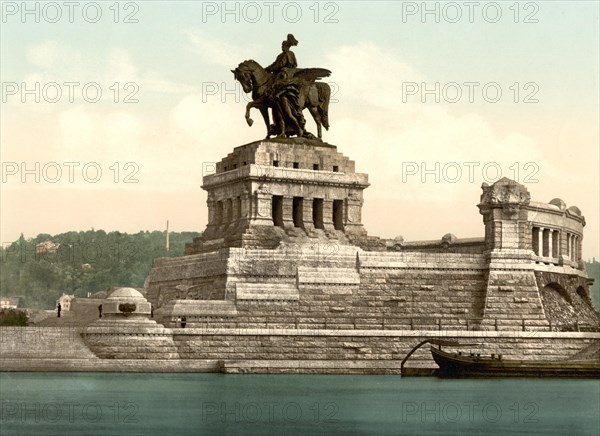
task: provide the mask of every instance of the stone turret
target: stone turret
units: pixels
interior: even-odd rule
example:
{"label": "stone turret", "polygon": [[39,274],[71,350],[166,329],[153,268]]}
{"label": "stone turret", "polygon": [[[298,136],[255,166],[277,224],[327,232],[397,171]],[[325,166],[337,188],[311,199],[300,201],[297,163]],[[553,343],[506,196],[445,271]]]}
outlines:
{"label": "stone turret", "polygon": [[530,194],[524,186],[510,179],[502,178],[490,186],[484,183],[482,187],[483,192],[478,206],[485,225],[485,252],[489,263],[482,325],[484,329],[520,330],[525,322],[531,328],[547,329],[548,325],[532,265],[531,234],[527,208],[530,203]]}
{"label": "stone turret", "polygon": [[485,238],[486,250],[491,254],[505,253],[510,250],[512,258],[520,258],[523,254],[526,258],[530,251],[530,240],[529,236],[527,207],[530,201],[530,194],[524,186],[510,179],[502,178],[490,186],[484,183],[482,187],[483,192],[478,206],[483,217],[485,228]]}

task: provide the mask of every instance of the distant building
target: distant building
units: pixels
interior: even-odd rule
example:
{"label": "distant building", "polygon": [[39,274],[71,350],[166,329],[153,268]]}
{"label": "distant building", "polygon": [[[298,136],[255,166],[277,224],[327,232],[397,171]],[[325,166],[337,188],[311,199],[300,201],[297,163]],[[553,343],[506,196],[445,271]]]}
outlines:
{"label": "distant building", "polygon": [[92,268],[91,264],[87,263],[83,263],[85,264],[82,264],[82,269],[85,270],[91,270]]}
{"label": "distant building", "polygon": [[59,243],[55,243],[49,240],[43,242],[36,245],[36,254],[52,253],[56,253],[60,245]]}
{"label": "distant building", "polygon": [[57,300],[57,305],[60,304],[61,306],[61,310],[64,311],[69,311],[70,309],[72,300],[75,298],[74,295],[70,295],[66,294],[62,293],[64,294]]}
{"label": "distant building", "polygon": [[19,297],[0,297],[0,309],[9,308],[17,308],[18,306],[19,301]]}

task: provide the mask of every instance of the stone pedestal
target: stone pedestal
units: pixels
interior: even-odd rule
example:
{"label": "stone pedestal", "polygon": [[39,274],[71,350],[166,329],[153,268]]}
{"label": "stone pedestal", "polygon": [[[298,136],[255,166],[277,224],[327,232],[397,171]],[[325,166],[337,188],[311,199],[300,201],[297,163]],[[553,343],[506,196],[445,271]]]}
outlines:
{"label": "stone pedestal", "polygon": [[[322,229],[321,234],[330,239],[349,243],[351,238],[359,245],[367,241],[367,235],[361,222],[362,190],[369,186],[367,174],[355,173],[354,163],[337,151],[337,147],[321,142],[295,138],[284,140],[263,140],[235,148],[233,152],[216,165],[217,173],[204,177],[203,189],[208,190],[208,224],[202,236],[186,246],[186,255],[212,251],[225,247],[274,248],[281,242],[318,237],[317,229]],[[313,210],[314,201],[319,201],[319,210]],[[342,238],[340,233],[348,232],[349,238]]]}

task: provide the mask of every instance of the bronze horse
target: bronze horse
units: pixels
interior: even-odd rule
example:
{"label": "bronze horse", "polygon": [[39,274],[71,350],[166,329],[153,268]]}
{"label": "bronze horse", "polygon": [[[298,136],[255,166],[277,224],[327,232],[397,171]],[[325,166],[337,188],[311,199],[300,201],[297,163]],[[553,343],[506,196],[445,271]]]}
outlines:
{"label": "bronze horse", "polygon": [[[280,137],[288,135],[292,132],[301,136],[315,138],[312,134],[304,131],[304,126],[292,118],[291,123],[295,125],[295,130],[285,123],[286,117],[282,113],[276,97],[273,97],[273,88],[277,85],[275,77],[253,60],[248,60],[241,63],[235,70],[231,70],[236,80],[238,80],[246,93],[252,93],[252,101],[247,104],[245,116],[248,125],[252,127],[253,121],[250,117],[250,108],[258,108],[264,120],[267,130],[266,139],[273,135]],[[331,71],[319,68],[296,69],[289,84],[298,88],[297,99],[298,110],[308,109],[317,125],[318,139],[322,139],[322,125],[327,131],[329,127],[328,116],[328,109],[331,91],[329,85],[324,82],[314,82],[319,78],[328,76]],[[274,125],[270,124],[269,107],[273,110]]]}

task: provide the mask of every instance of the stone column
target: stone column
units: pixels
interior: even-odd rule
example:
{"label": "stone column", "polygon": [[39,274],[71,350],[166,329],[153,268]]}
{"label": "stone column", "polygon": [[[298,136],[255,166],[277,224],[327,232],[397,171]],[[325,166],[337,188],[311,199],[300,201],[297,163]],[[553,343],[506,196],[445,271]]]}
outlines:
{"label": "stone column", "polygon": [[544,257],[549,257],[549,241],[548,243],[549,237],[549,229],[544,228],[540,226],[540,231],[542,234],[542,245],[541,256]]}
{"label": "stone column", "polygon": [[240,219],[241,215],[241,210],[240,201],[239,197],[234,197],[232,200],[232,215],[231,220],[232,222],[236,222]]}
{"label": "stone column", "polygon": [[224,217],[223,221],[226,226],[227,226],[231,223],[232,219],[232,201],[229,197],[228,199],[224,200],[223,205],[224,203],[224,211],[223,213]]}
{"label": "stone column", "polygon": [[303,203],[303,225],[306,232],[310,235],[315,229],[313,221],[313,198],[304,198]]}
{"label": "stone column", "polygon": [[335,235],[335,229],[333,223],[333,199],[324,198],[323,201],[323,223],[325,232],[329,235]]}
{"label": "stone column", "polygon": [[207,200],[208,214],[208,221],[206,229],[204,233],[205,238],[214,235],[218,227],[218,221],[216,208],[217,206],[217,202],[213,200]]}
{"label": "stone column", "polygon": [[252,202],[252,196],[248,192],[244,192],[241,196],[240,215],[240,220],[245,222],[249,221],[251,216]]}
{"label": "stone column", "polygon": [[541,227],[538,227],[538,236],[537,234],[538,240],[538,251],[537,255],[540,257],[544,256],[543,255],[543,248],[544,244],[543,239],[543,230],[545,230]]}
{"label": "stone column", "polygon": [[283,195],[283,221],[284,229],[294,229],[293,214],[293,196]]}
{"label": "stone column", "polygon": [[551,258],[553,257],[553,234],[554,230],[550,229],[548,229],[548,257]]}
{"label": "stone column", "polygon": [[233,202],[231,198],[223,200],[223,225],[221,226],[221,230],[224,235],[221,236],[226,237],[230,234],[233,229],[234,225],[233,212]]}

